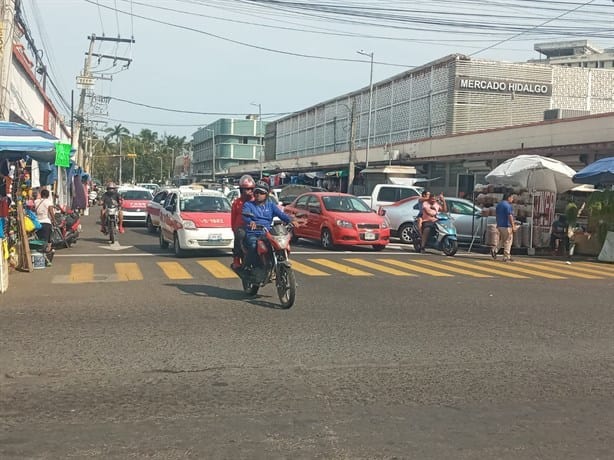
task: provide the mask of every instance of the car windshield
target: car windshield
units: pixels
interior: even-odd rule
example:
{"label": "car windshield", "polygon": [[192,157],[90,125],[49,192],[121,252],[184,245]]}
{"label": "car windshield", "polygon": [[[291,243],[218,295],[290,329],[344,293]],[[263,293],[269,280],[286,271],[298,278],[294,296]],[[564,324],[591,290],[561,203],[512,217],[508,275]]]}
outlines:
{"label": "car windshield", "polygon": [[363,213],[372,212],[369,206],[363,201],[355,197],[349,196],[323,196],[322,199],[325,208],[330,211],[339,212],[346,212]]}
{"label": "car windshield", "polygon": [[123,199],[128,200],[151,200],[152,196],[150,192],[145,190],[129,190],[127,191],[121,192],[121,195]]}
{"label": "car windshield", "polygon": [[231,205],[225,197],[207,196],[194,196],[181,199],[180,210],[187,212],[231,212]]}

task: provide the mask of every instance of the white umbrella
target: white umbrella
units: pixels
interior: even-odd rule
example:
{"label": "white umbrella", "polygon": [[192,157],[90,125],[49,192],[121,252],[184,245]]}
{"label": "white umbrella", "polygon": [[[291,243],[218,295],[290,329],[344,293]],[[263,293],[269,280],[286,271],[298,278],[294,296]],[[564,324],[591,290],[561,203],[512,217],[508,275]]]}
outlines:
{"label": "white umbrella", "polygon": [[575,187],[572,178],[577,172],[563,162],[550,158],[537,155],[520,155],[505,161],[484,177],[491,183],[499,185],[516,186],[528,189],[531,194],[531,214],[530,235],[529,254],[533,253],[533,245],[534,191],[541,190],[563,193]]}
{"label": "white umbrella", "polygon": [[576,186],[571,180],[576,172],[571,167],[560,161],[550,158],[537,155],[520,155],[505,161],[494,169],[485,177],[491,183],[500,185],[517,186],[531,190],[547,190],[562,193],[571,189]]}

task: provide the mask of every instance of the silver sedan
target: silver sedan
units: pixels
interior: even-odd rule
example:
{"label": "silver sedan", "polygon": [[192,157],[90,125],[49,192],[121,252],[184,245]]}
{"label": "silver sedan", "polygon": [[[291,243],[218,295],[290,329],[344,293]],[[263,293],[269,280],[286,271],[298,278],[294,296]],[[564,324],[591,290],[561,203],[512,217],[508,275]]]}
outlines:
{"label": "silver sedan", "polygon": [[[459,198],[446,198],[448,211],[456,227],[458,240],[462,242],[471,242],[475,236],[474,243],[480,243],[484,241],[487,225],[489,223],[494,223],[494,217],[482,217],[480,208],[476,206],[471,202],[467,200]],[[409,228],[414,221],[419,211],[418,197],[411,197],[390,205],[382,206],[379,211],[380,215],[383,211],[391,230],[391,235],[397,237],[404,243],[411,243],[411,240]]]}

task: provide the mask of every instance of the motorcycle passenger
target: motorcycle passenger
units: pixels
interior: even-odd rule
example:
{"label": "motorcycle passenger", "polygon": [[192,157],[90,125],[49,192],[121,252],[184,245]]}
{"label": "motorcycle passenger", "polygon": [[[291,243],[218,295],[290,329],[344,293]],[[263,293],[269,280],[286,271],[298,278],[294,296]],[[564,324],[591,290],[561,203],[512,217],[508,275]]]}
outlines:
{"label": "motorcycle passenger", "polygon": [[253,191],[256,184],[251,175],[243,175],[239,180],[239,184],[240,196],[233,201],[231,212],[231,227],[234,233],[233,261],[232,268],[238,268],[241,266],[242,244],[245,239],[246,234],[245,225],[242,213],[244,203],[255,200],[254,199]]}
{"label": "motorcycle passenger", "polygon": [[422,233],[421,237],[422,239],[421,252],[425,252],[425,250],[431,230],[437,220],[437,214],[441,212],[447,212],[447,206],[442,192],[439,197],[439,203],[437,198],[434,194],[430,194],[427,201],[424,202],[422,208],[422,228]]}
{"label": "motorcycle passenger", "polygon": [[245,202],[243,206],[243,218],[245,223],[246,237],[246,242],[248,249],[248,260],[244,267],[254,266],[258,265],[258,261],[256,249],[258,240],[264,232],[264,229],[270,230],[274,216],[286,223],[294,222],[294,218],[282,211],[273,201],[268,199],[270,188],[266,182],[262,181],[257,181],[254,191],[255,200]]}
{"label": "motorcycle passenger", "polygon": [[105,225],[106,223],[106,211],[107,207],[115,205],[119,208],[118,219],[119,232],[124,234],[123,221],[123,214],[121,210],[122,199],[117,187],[113,182],[107,183],[106,192],[102,195],[101,200],[102,206],[100,215],[101,223],[101,232],[106,234],[107,230]]}
{"label": "motorcycle passenger", "polygon": [[418,230],[420,232],[422,232],[423,212],[423,206],[424,202],[428,200],[430,196],[430,192],[425,190],[421,194],[420,198],[418,200],[418,209],[419,211],[416,217],[416,221]]}

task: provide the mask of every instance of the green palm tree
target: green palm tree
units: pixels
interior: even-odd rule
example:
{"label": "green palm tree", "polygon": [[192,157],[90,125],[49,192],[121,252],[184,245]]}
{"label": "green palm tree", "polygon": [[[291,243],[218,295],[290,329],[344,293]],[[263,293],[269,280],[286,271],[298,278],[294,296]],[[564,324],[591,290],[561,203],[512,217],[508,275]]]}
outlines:
{"label": "green palm tree", "polygon": [[105,130],[106,134],[105,139],[115,139],[116,143],[120,143],[119,142],[121,138],[126,137],[130,135],[130,131],[125,127],[120,124],[116,125],[117,126],[106,128]]}

